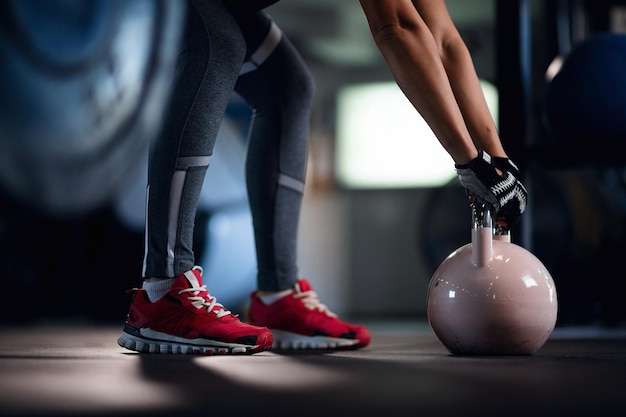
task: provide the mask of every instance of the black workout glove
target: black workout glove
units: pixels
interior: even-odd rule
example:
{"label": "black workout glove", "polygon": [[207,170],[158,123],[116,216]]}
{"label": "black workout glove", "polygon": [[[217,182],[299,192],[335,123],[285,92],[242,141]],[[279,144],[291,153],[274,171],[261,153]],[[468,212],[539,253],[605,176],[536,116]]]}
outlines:
{"label": "black workout glove", "polygon": [[[510,230],[516,223],[526,208],[528,192],[521,182],[521,175],[516,165],[507,158],[493,158],[484,151],[480,151],[478,157],[466,164],[454,164],[460,181],[468,193],[480,202],[487,204],[492,208],[496,225],[502,228]],[[504,172],[499,175],[496,168]]]}
{"label": "black workout glove", "polygon": [[492,157],[492,162],[494,166],[498,169],[502,171],[507,171],[514,175],[517,180],[520,181],[522,180],[520,171],[516,164],[508,158],[502,157]]}

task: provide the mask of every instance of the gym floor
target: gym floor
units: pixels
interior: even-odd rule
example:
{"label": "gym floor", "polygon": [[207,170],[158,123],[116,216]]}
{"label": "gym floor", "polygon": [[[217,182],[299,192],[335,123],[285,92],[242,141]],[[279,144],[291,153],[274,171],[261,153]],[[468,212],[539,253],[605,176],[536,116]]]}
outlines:
{"label": "gym floor", "polygon": [[189,356],[138,354],[121,348],[116,343],[120,326],[57,323],[0,328],[0,416],[272,416],[462,416],[547,416],[626,416],[626,397],[623,384],[626,380],[626,330],[589,327],[557,327],[545,345],[533,356],[469,357],[451,356],[435,337],[427,322],[366,322],[373,334],[372,345],[357,351],[283,354],[268,352],[250,356]]}

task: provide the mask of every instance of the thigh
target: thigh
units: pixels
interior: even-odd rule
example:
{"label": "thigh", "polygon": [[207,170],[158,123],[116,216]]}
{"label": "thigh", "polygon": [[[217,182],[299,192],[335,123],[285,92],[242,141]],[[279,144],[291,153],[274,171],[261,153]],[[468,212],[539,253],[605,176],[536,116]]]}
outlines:
{"label": "thigh", "polygon": [[224,2],[229,9],[234,13],[247,13],[256,12],[268,7],[273,4],[278,2],[280,0],[224,0]]}

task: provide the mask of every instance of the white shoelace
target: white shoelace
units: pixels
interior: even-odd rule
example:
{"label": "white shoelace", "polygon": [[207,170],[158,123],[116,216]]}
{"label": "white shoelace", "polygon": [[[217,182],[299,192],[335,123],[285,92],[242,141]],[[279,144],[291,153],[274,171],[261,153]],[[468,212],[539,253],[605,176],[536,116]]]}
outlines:
{"label": "white shoelace", "polygon": [[329,310],[327,306],[320,301],[315,291],[309,290],[311,291],[297,292],[293,295],[295,299],[300,299],[307,309],[312,310],[317,310],[324,313],[330,317],[337,317],[337,315]]}
{"label": "white shoelace", "polygon": [[[211,296],[208,292],[206,285],[202,285],[201,287],[194,287],[182,290],[177,293],[180,294],[191,292],[194,294],[188,298],[196,308],[201,309],[199,308],[207,307],[208,312],[214,312],[218,318],[228,315],[232,314],[229,310],[225,309],[223,305],[217,302],[216,297]],[[202,292],[206,292],[206,296],[197,295]]]}

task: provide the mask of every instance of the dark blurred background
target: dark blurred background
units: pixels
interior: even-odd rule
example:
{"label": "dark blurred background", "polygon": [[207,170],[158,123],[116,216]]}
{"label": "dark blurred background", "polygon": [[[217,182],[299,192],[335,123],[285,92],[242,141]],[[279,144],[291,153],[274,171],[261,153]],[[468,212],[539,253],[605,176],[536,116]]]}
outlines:
{"label": "dark blurred background", "polygon": [[[185,3],[172,0],[53,1],[7,0],[0,4],[0,187],[0,323],[30,323],[48,319],[122,323],[130,298],[124,291],[139,284],[143,251],[144,198],[148,144],[157,132],[167,101]],[[626,2],[614,0],[455,0],[445,2],[472,54],[479,75],[493,101],[493,111],[508,152],[524,171],[531,198],[529,211],[513,234],[513,241],[532,251],[551,271],[559,295],[559,325],[624,325],[626,311],[620,302],[625,279],[621,261],[626,251],[626,156],[621,150],[626,139]],[[435,184],[426,180],[435,174],[416,174],[410,169],[389,175],[401,155],[430,158],[422,144],[435,140],[410,128],[400,132],[383,116],[347,115],[360,104],[347,98],[379,86],[398,92],[375,46],[357,1],[315,0],[284,0],[267,10],[308,61],[318,86],[312,122],[308,182],[301,224],[300,254],[302,275],[310,278],[321,297],[334,311],[360,318],[425,318],[427,284],[436,267],[450,252],[469,241],[470,213],[451,167]],[[235,95],[225,117],[198,211],[194,249],[213,294],[233,311],[245,311],[248,293],[254,288],[255,260],[243,173],[250,109]],[[367,170],[359,170],[352,137],[358,138],[357,146],[375,150],[375,162],[362,161]],[[372,105],[392,102],[375,95],[358,95]],[[372,125],[373,138],[355,129],[355,123]],[[394,140],[405,135],[418,144],[416,150]],[[392,162],[385,166],[385,151]]]}

